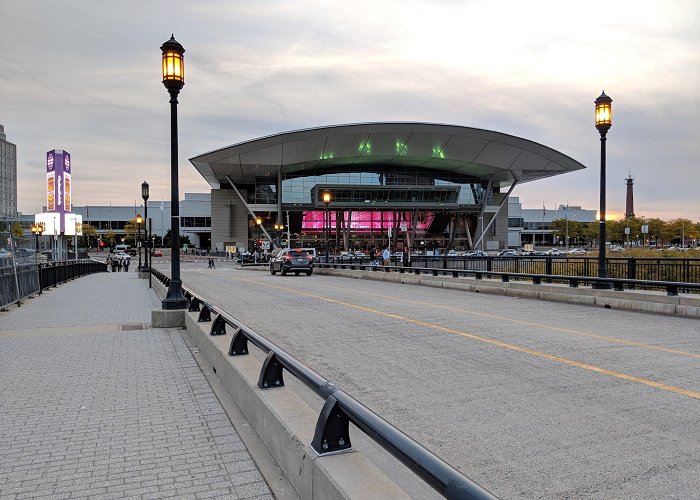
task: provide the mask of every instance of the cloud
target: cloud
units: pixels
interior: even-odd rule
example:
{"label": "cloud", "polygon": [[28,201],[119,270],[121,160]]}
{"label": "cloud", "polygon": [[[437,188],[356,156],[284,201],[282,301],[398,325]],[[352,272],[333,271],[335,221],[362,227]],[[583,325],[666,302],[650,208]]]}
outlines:
{"label": "cloud", "polygon": [[172,33],[186,48],[187,82],[179,98],[180,191],[201,191],[209,188],[186,159],[230,144],[288,130],[332,124],[374,121],[423,121],[479,127],[517,135],[557,149],[590,167],[584,171],[519,186],[516,191],[528,206],[569,202],[593,209],[598,205],[599,136],[592,123],[593,101],[603,88],[614,98],[614,124],[609,136],[609,206],[624,203],[624,177],[632,171],[637,206],[645,211],[700,219],[700,207],[692,188],[698,156],[700,64],[698,53],[700,4],[681,1],[603,2],[599,0],[580,5],[550,1],[534,2],[362,1],[338,4],[307,0],[296,2],[161,1],[102,4],[80,0],[62,4],[39,0],[7,4],[0,22],[0,88],[0,123],[4,123],[8,139],[18,145],[20,210],[37,212],[43,202],[43,155],[50,148],[70,150],[75,162],[74,195],[75,204],[132,204],[143,178],[148,178],[154,197],[169,197],[169,104],[159,76],[160,46]]}

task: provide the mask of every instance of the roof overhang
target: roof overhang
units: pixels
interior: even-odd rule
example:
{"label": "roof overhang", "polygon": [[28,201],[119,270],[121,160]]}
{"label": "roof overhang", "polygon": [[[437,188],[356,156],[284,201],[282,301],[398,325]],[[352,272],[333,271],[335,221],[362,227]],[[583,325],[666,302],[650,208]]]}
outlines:
{"label": "roof overhang", "polygon": [[401,122],[397,123],[371,123],[329,126],[281,133],[232,145],[194,157],[189,160],[213,189],[228,185],[227,176],[237,184],[253,184],[256,177],[276,177],[278,172],[302,175],[318,168],[343,171],[358,171],[384,167],[416,167],[462,174],[485,181],[492,176],[494,186],[502,187],[511,185],[513,181],[527,182],[586,168],[583,164],[558,151],[530,140],[498,132],[452,125]]}

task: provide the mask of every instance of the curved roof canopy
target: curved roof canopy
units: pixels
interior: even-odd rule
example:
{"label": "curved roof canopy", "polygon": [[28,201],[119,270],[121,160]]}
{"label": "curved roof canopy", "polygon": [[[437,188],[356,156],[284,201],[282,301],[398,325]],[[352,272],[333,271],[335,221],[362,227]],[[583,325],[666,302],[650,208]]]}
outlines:
{"label": "curved roof canopy", "polygon": [[228,184],[226,177],[230,176],[235,184],[254,183],[257,176],[276,176],[279,168],[283,173],[302,176],[318,168],[356,171],[364,169],[370,170],[386,167],[417,167],[457,173],[486,180],[492,174],[494,186],[508,186],[516,179],[522,183],[585,168],[581,163],[553,149],[529,140],[493,131],[452,125],[420,123],[367,123],[322,127],[282,133],[236,144],[194,157],[189,160],[213,188]]}

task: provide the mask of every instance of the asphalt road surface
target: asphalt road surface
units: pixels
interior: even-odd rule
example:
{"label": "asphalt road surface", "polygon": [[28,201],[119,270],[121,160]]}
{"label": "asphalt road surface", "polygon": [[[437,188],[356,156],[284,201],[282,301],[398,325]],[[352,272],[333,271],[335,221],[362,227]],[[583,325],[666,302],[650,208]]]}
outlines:
{"label": "asphalt road surface", "polygon": [[[282,347],[490,491],[502,498],[700,498],[700,321],[694,320],[441,289],[317,275],[280,277],[220,262],[216,270],[206,269],[206,261],[182,264],[182,282],[207,296],[238,319]],[[385,456],[370,450],[371,457],[401,481],[411,476]],[[418,499],[428,495],[421,485],[406,485]]]}

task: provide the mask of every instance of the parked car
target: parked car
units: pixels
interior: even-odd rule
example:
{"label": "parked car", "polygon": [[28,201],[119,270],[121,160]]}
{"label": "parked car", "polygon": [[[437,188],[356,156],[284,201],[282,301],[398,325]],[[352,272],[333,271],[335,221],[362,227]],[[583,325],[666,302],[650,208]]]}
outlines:
{"label": "parked car", "polygon": [[356,258],[361,258],[366,257],[366,254],[364,252],[358,251],[354,253],[354,254]]}
{"label": "parked car", "polygon": [[552,248],[552,249],[545,251],[545,254],[549,256],[561,256],[565,254],[560,250],[556,248]]}
{"label": "parked car", "polygon": [[584,249],[578,248],[573,248],[569,250],[568,253],[572,255],[584,255],[587,253]]}
{"label": "parked car", "polygon": [[295,275],[299,275],[301,272],[305,272],[307,276],[312,276],[314,260],[313,256],[306,251],[301,249],[285,249],[270,260],[270,271],[271,275],[275,275],[279,271],[283,277],[289,272],[294,272]]}
{"label": "parked car", "polygon": [[511,249],[507,249],[499,252],[498,252],[497,256],[504,257],[510,257],[517,256],[517,252],[515,250]]}
{"label": "parked car", "polygon": [[475,250],[473,251],[469,251],[463,254],[466,256],[469,257],[486,257],[489,255],[485,252],[480,250]]}
{"label": "parked car", "polygon": [[151,252],[151,256],[157,257],[161,257],[163,256],[163,252],[159,249],[156,249]]}

